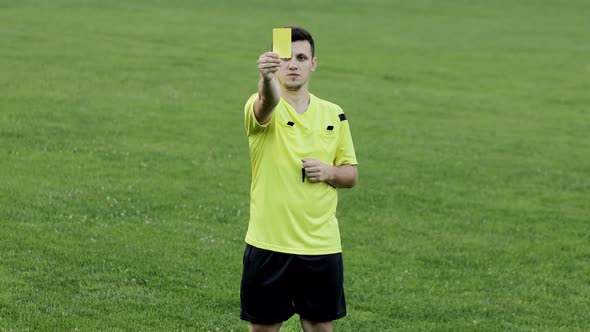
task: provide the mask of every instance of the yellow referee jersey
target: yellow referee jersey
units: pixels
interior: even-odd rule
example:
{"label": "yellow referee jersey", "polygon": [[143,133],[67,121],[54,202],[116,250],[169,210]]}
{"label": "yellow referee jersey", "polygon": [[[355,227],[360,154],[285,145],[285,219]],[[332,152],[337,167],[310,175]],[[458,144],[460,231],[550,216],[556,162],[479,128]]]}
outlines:
{"label": "yellow referee jersey", "polygon": [[353,143],[346,117],[340,107],[310,94],[310,103],[306,112],[298,114],[282,97],[268,122],[263,125],[258,122],[254,114],[253,106],[258,94],[256,93],[249,98],[245,106],[245,125],[249,143],[252,173],[250,216],[246,242],[254,247],[285,253],[312,255],[332,254],[341,252],[340,234],[336,217],[337,197],[337,190],[326,183],[310,183],[302,174],[302,158],[313,158],[332,165],[357,164]]}

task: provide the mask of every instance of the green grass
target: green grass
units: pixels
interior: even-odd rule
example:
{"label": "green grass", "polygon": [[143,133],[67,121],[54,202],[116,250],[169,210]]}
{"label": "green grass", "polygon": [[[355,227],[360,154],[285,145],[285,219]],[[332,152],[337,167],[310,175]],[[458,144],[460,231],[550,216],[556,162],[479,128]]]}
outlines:
{"label": "green grass", "polygon": [[[297,4],[257,1],[7,1],[0,2],[0,331],[48,330],[193,331],[245,331],[247,324],[239,320],[239,286],[243,240],[247,226],[250,168],[242,112],[244,102],[256,88],[258,55],[268,47],[272,27],[296,24],[308,27],[316,38],[319,67],[311,82],[312,93],[342,105],[350,121],[359,161],[360,181],[355,189],[340,191],[339,217],[343,241],[349,316],[335,323],[336,331],[587,331],[590,325],[590,93],[590,5],[585,1],[383,1],[319,1]],[[297,331],[296,318],[285,323],[283,331]]]}

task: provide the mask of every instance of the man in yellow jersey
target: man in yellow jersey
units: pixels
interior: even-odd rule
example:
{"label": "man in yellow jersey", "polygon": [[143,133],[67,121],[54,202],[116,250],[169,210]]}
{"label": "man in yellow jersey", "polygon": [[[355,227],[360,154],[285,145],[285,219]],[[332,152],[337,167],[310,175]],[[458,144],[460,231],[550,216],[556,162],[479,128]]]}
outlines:
{"label": "man in yellow jersey", "polygon": [[250,217],[243,262],[244,266],[241,285],[241,318],[250,322],[250,331],[279,331],[281,324],[296,313],[300,316],[302,326],[305,332],[332,331],[332,321],[346,315],[340,235],[336,217],[337,195],[336,188],[352,188],[357,182],[357,161],[347,119],[341,108],[308,92],[308,81],[318,64],[313,37],[303,28],[291,27],[291,58],[279,58],[278,54],[270,52],[262,53],[257,62],[261,77],[258,84],[258,92],[251,96],[245,106],[245,125],[249,142],[252,170]]}

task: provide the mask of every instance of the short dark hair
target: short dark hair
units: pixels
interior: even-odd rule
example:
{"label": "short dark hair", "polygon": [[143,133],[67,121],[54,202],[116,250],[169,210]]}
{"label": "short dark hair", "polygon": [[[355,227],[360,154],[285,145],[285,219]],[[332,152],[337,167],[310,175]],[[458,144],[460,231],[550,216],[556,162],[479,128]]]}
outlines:
{"label": "short dark hair", "polygon": [[289,26],[286,28],[291,28],[291,40],[292,42],[299,41],[308,41],[311,47],[311,56],[314,57],[315,55],[315,44],[313,39],[311,35],[308,31],[301,27],[295,26]]}

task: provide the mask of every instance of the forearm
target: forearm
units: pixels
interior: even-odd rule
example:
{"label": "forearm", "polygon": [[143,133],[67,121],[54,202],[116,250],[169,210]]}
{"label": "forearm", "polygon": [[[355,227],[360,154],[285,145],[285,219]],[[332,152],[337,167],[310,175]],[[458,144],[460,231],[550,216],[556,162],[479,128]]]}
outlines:
{"label": "forearm", "polygon": [[264,77],[259,80],[258,87],[258,99],[255,103],[254,111],[258,121],[261,123],[268,121],[274,109],[278,104],[280,100],[280,88],[277,81],[276,77],[271,79],[265,79]]}
{"label": "forearm", "polygon": [[339,188],[351,188],[356,185],[358,178],[358,171],[356,166],[350,165],[341,165],[339,166],[332,166],[331,168],[329,178],[325,181],[334,187]]}

